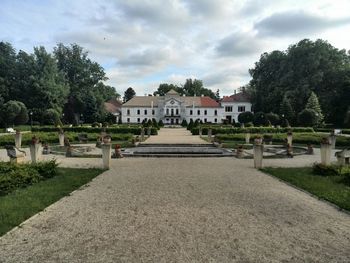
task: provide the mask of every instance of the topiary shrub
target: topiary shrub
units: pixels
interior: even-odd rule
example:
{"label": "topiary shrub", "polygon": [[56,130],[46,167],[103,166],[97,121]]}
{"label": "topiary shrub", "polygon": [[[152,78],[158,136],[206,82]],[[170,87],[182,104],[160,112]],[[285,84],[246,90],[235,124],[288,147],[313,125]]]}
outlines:
{"label": "topiary shrub", "polygon": [[94,127],[99,127],[99,123],[97,122],[93,122],[91,126]]}
{"label": "topiary shrub", "polygon": [[188,125],[186,119],[183,119],[182,123],[181,124],[182,127],[187,127]]}
{"label": "topiary shrub", "polygon": [[336,165],[324,165],[319,163],[315,163],[313,166],[313,172],[315,175],[326,176],[337,176],[341,175],[341,167],[340,167]]}
{"label": "topiary shrub", "polygon": [[162,120],[159,120],[158,123],[159,128],[160,127],[164,127],[164,124]]}
{"label": "topiary shrub", "polygon": [[246,123],[253,122],[254,118],[254,114],[251,112],[243,112],[238,115],[238,122],[246,124]]}
{"label": "topiary shrub", "polygon": [[309,126],[313,127],[314,126],[318,123],[318,119],[316,111],[312,109],[305,109],[299,113],[298,116],[298,122],[301,126],[305,126],[305,127]]}
{"label": "topiary shrub", "polygon": [[270,123],[271,124],[275,126],[279,124],[280,123],[280,119],[278,114],[273,113],[269,112],[271,113],[268,113],[265,115],[267,119]]}

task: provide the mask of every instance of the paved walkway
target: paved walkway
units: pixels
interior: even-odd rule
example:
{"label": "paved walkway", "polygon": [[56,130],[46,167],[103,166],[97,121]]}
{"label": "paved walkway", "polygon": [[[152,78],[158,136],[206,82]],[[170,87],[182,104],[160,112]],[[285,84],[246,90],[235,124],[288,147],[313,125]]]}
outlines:
{"label": "paved walkway", "polygon": [[190,131],[184,128],[161,128],[158,132],[158,136],[152,136],[146,140],[143,144],[207,144],[209,143],[203,140],[198,136],[193,136]]}
{"label": "paved walkway", "polygon": [[349,262],[350,254],[350,216],[337,210],[331,206],[314,198],[252,168],[252,160],[242,160],[231,158],[126,158],[112,161],[112,169],[99,176],[85,187],[69,196],[60,200],[13,231],[0,238],[0,262],[328,262]]}

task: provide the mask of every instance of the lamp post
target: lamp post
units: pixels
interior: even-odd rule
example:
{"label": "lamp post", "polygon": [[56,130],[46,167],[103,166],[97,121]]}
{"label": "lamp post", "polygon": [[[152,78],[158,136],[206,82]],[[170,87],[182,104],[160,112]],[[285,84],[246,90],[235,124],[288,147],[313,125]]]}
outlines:
{"label": "lamp post", "polygon": [[30,116],[31,130],[32,130],[33,123],[33,119],[32,118],[33,113],[31,110],[29,114]]}

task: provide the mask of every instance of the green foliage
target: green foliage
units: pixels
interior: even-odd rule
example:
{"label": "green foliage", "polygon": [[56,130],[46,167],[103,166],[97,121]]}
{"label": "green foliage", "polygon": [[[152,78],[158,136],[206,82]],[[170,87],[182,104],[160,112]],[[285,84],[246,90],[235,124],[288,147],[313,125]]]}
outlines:
{"label": "green foliage", "polygon": [[187,121],[185,120],[187,119],[183,119],[182,123],[181,124],[182,127],[187,127],[188,125]]}
{"label": "green foliage", "polygon": [[288,119],[284,118],[281,120],[281,127],[285,128],[289,128],[290,126]]}
{"label": "green foliage", "polygon": [[309,126],[313,127],[314,126],[318,123],[319,119],[316,111],[312,109],[306,108],[298,114],[298,123],[302,126]]}
{"label": "green foliage", "polygon": [[136,94],[136,93],[132,87],[130,87],[124,92],[124,96],[123,101],[126,102],[133,98]]}
{"label": "green foliage", "polygon": [[311,92],[311,94],[307,102],[305,109],[309,109],[314,110],[316,118],[316,122],[318,125],[322,124],[324,118],[322,112],[321,107],[319,103],[319,101],[316,94],[313,92]]}
{"label": "green foliage", "polygon": [[15,101],[11,100],[5,103],[4,103],[2,108],[1,111],[3,121],[7,124],[25,124],[28,120],[28,114],[26,106],[21,102],[19,101]]}
{"label": "green foliage", "polygon": [[55,160],[52,161],[39,163],[34,165],[32,164],[24,164],[20,165],[16,164],[0,162],[0,196],[5,195],[9,193],[18,188],[24,187],[40,181],[41,180],[52,177],[56,175],[56,171],[57,165]]}
{"label": "green foliage", "polygon": [[267,126],[267,120],[266,115],[262,112],[257,112],[254,114],[254,118],[253,122],[255,126]]}
{"label": "green foliage", "polygon": [[173,84],[161,83],[158,88],[157,91],[156,90],[153,94],[155,97],[156,95],[163,96],[172,89],[179,93],[181,95],[185,94],[184,93],[184,90],[180,87],[176,85]]}
{"label": "green foliage", "polygon": [[57,126],[59,125],[61,126],[62,124],[60,120],[60,116],[59,112],[58,112],[54,109],[47,109],[43,114],[44,124],[49,124]]}
{"label": "green foliage", "polygon": [[[283,134],[283,135],[289,131],[291,131],[297,133],[312,133],[314,132],[313,128],[304,127],[286,128],[263,127],[255,127],[235,128],[231,127],[233,126],[220,127],[216,126],[212,126],[213,135],[214,134],[244,134],[248,132],[253,133],[278,133]],[[199,131],[198,127],[192,127],[191,131],[193,135],[198,135]],[[208,126],[206,125],[202,125],[202,130],[204,135],[205,134],[207,133]]]}
{"label": "green foliage", "polygon": [[159,120],[158,123],[159,128],[160,127],[164,127],[164,124],[162,120]]}
{"label": "green foliage", "polygon": [[253,122],[254,118],[254,114],[251,112],[246,111],[248,112],[243,112],[238,115],[238,121],[239,123],[243,123],[245,124],[251,122]]}
{"label": "green foliage", "polygon": [[341,167],[340,167],[336,165],[324,165],[320,163],[315,163],[313,166],[312,170],[315,175],[326,176],[337,176],[341,175]]}
{"label": "green foliage", "polygon": [[264,116],[266,116],[266,118],[271,124],[275,126],[275,125],[279,125],[280,123],[280,119],[278,114],[272,113],[268,113]]}

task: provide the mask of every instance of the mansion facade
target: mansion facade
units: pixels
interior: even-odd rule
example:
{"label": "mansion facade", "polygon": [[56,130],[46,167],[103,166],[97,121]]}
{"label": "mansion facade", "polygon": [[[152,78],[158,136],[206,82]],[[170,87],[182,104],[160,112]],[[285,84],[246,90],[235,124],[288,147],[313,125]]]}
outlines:
{"label": "mansion facade", "polygon": [[188,124],[192,118],[193,121],[200,120],[204,123],[223,123],[226,119],[230,124],[233,120],[237,122],[239,114],[246,111],[251,111],[252,105],[247,94],[243,92],[235,94],[231,96],[225,97],[219,102],[207,96],[180,96],[175,90],[171,90],[163,96],[136,96],[131,99],[122,105],[121,110],[122,123],[142,123],[144,120],[155,119],[157,122],[161,120],[166,125],[175,125],[180,124],[185,119]]}

